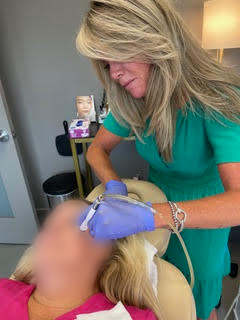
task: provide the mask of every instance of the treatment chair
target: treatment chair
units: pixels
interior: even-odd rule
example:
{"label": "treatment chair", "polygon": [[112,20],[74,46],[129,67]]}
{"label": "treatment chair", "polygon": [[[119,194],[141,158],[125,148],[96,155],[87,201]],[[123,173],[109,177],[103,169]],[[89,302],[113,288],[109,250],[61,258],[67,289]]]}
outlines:
{"label": "treatment chair", "polygon": [[[158,268],[158,296],[160,307],[162,311],[162,320],[196,320],[196,313],[195,304],[191,288],[183,275],[175,266],[160,258],[165,252],[167,248],[171,234],[170,230],[163,229],[159,229],[153,232],[149,232],[145,233],[145,238],[158,249],[158,256],[155,256],[154,261]],[[149,201],[152,203],[162,203],[167,201],[166,197],[160,189],[151,183],[144,181],[125,179],[122,180],[127,186],[129,194],[129,197],[145,202]],[[103,185],[98,185],[88,196],[86,200],[93,201],[101,194],[105,191]]]}

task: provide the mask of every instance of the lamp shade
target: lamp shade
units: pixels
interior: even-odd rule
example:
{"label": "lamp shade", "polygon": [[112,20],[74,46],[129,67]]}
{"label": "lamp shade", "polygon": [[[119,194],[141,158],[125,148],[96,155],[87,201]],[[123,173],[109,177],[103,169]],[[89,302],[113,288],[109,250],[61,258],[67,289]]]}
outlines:
{"label": "lamp shade", "polygon": [[212,49],[235,48],[240,47],[240,0],[212,0],[204,2],[203,30],[202,39],[202,44],[203,48],[208,49]]}

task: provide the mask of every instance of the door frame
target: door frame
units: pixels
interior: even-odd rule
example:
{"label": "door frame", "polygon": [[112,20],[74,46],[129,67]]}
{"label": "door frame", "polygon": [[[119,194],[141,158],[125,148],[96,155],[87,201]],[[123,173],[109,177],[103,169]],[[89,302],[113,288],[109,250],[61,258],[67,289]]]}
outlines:
{"label": "door frame", "polygon": [[27,244],[32,242],[37,232],[38,227],[36,211],[33,204],[33,200],[27,180],[16,136],[14,130],[6,99],[1,81],[0,82],[0,128],[6,130],[9,135],[9,140],[6,142],[0,142],[0,172],[12,211],[13,211],[14,217],[0,218],[0,243],[4,243]]}

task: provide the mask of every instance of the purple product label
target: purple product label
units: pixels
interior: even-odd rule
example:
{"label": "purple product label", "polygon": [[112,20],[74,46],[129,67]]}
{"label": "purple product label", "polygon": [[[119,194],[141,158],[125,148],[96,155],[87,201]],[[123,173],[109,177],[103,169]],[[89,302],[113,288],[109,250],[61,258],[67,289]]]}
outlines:
{"label": "purple product label", "polygon": [[73,138],[82,138],[89,137],[90,133],[90,132],[89,128],[83,129],[77,128],[79,129],[74,129],[69,131],[70,137]]}

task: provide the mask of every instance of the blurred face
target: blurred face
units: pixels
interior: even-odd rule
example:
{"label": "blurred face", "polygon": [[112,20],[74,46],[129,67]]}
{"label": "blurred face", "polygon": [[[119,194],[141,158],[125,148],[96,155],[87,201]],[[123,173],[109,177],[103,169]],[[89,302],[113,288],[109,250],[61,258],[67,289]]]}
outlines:
{"label": "blurred face", "polygon": [[90,113],[93,106],[93,104],[91,96],[79,96],[77,97],[76,98],[76,103],[79,117],[87,117]]}
{"label": "blurred face", "polygon": [[34,250],[34,270],[37,286],[41,288],[45,292],[52,294],[61,293],[62,291],[71,290],[80,286],[90,287],[95,285],[97,276],[104,262],[110,257],[112,250],[112,243],[98,243],[90,236],[88,232],[81,232],[77,226],[76,222],[77,218],[86,207],[85,203],[78,200],[68,201],[58,206],[50,215],[46,221],[42,230],[35,241]]}
{"label": "blurred face", "polygon": [[150,64],[146,63],[136,62],[123,62],[103,61],[108,69],[109,67],[110,76],[113,80],[117,82],[135,98],[142,98],[146,96],[148,86],[148,82],[150,73]]}

